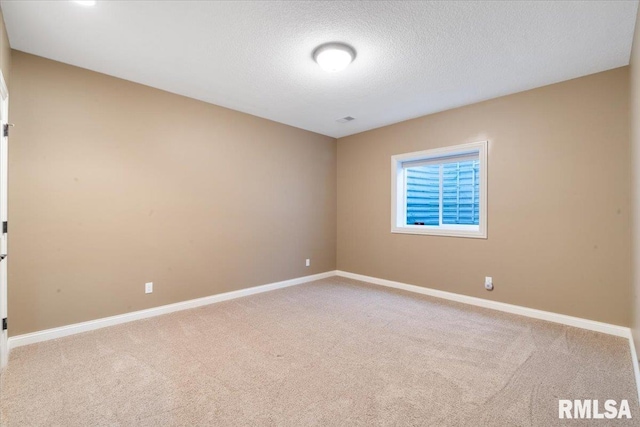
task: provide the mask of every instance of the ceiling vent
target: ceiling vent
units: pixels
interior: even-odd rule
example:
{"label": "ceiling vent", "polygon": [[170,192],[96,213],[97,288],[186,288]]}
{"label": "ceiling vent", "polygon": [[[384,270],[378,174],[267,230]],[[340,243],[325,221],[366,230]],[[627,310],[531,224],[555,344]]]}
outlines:
{"label": "ceiling vent", "polygon": [[347,116],[337,120],[337,122],[342,123],[346,123],[355,120],[355,118],[350,116]]}

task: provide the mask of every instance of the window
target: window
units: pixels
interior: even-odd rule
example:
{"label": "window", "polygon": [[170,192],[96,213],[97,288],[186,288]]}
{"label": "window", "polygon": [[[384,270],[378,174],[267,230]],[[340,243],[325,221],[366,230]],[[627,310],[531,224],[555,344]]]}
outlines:
{"label": "window", "polygon": [[392,156],[392,233],[426,234],[461,237],[486,238],[487,162],[487,141]]}

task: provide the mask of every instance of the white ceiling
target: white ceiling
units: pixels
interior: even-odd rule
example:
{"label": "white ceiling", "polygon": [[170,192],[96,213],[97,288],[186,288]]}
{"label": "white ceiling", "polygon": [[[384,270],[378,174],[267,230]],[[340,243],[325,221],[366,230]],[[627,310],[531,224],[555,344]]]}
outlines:
{"label": "white ceiling", "polygon": [[[1,2],[12,48],[126,79],[333,137],[345,136],[411,118],[618,67],[628,65],[638,1],[401,2],[397,1],[358,2],[354,1],[309,2],[99,1],[95,7],[84,7],[68,1],[6,1]],[[343,72],[332,74],[322,71],[312,59],[312,51],[320,44],[332,41],[346,42],[357,50],[357,59]],[[357,120],[341,124],[335,120],[350,115]]]}

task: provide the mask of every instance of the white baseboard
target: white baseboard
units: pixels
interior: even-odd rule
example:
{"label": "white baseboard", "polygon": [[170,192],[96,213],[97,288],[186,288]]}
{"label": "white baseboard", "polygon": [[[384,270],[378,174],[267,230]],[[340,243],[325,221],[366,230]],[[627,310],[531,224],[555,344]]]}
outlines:
{"label": "white baseboard", "polygon": [[283,288],[335,276],[335,271],[327,272],[244,289],[214,295],[157,307],[94,320],[15,336],[8,339],[8,350],[26,345],[76,334],[133,321],[198,307],[224,301]]}
{"label": "white baseboard", "polygon": [[356,280],[463,303],[538,319],[622,337],[632,339],[630,328],[556,313],[550,312],[444,291],[368,276],[337,270],[234,291],[123,314],[89,321],[10,337],[8,338],[8,349],[119,324],[201,306],[287,287],[335,276],[339,276]]}
{"label": "white baseboard", "polygon": [[628,338],[630,335],[630,329],[626,327],[599,322],[581,318],[530,308],[459,294],[413,285],[357,274],[341,271],[336,271],[337,275],[343,277],[379,285],[427,295],[467,304],[538,319],[608,334]]}
{"label": "white baseboard", "polygon": [[636,380],[636,384],[638,395],[639,401],[640,403],[640,368],[637,354],[634,342],[633,334],[630,330],[629,339],[630,349],[632,360]]}

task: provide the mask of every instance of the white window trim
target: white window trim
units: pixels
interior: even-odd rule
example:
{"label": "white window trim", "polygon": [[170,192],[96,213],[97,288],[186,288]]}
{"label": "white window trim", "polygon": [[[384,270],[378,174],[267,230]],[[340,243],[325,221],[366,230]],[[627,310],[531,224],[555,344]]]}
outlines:
{"label": "white window trim", "polygon": [[[433,149],[417,152],[395,155],[391,157],[391,233],[430,235],[487,239],[487,165],[488,141],[477,142]],[[402,166],[404,162],[423,160],[435,160],[455,155],[471,154],[478,151],[480,180],[479,189],[479,225],[456,225],[438,226],[406,225],[406,211],[405,170]]]}

